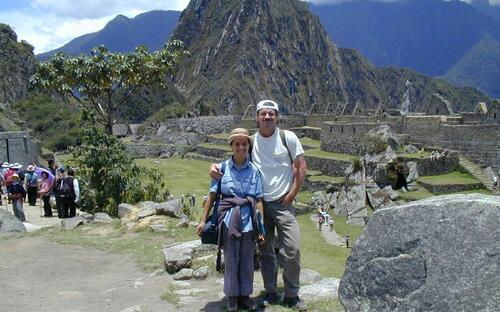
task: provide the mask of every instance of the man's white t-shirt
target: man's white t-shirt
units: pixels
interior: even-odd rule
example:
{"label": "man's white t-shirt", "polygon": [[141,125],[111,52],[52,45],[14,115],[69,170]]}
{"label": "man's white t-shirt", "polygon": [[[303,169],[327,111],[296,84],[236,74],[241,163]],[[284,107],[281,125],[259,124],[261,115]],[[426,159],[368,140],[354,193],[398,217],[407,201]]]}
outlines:
{"label": "man's white t-shirt", "polygon": [[[268,138],[261,136],[258,131],[254,137],[252,153],[252,161],[260,171],[263,185],[264,201],[274,201],[279,199],[285,195],[289,190],[293,182],[293,170],[290,155],[294,161],[297,156],[304,154],[303,148],[295,133],[285,130],[284,132],[288,150],[283,144],[280,137],[278,128],[276,128],[274,134]],[[289,157],[288,149],[291,152]]]}

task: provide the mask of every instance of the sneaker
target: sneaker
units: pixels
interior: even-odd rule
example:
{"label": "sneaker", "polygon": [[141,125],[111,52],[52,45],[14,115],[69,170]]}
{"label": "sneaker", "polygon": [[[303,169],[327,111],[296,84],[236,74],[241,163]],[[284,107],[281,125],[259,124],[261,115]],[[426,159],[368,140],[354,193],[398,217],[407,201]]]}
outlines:
{"label": "sneaker", "polygon": [[248,311],[254,311],[258,308],[257,307],[253,299],[252,299],[248,296],[242,296],[238,297],[238,306]]}
{"label": "sneaker", "polygon": [[278,304],[282,299],[280,295],[276,292],[272,292],[270,293],[266,293],[264,297],[260,299],[259,306],[262,307],[266,307],[271,305]]}
{"label": "sneaker", "polygon": [[284,301],[284,305],[295,310],[300,311],[307,311],[307,307],[304,301],[303,301],[298,297],[293,297],[291,298],[285,298]]}
{"label": "sneaker", "polygon": [[236,312],[238,309],[238,297],[229,297],[227,303],[227,311],[230,312]]}

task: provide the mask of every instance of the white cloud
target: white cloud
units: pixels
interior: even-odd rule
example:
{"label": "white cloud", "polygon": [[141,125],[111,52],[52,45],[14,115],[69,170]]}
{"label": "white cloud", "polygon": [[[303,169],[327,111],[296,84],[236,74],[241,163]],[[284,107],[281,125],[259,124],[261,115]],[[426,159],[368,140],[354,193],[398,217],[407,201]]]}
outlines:
{"label": "white cloud", "polygon": [[36,55],[59,47],[73,39],[84,34],[95,32],[103,28],[105,24],[119,14],[129,17],[133,17],[141,13],[152,10],[183,10],[190,0],[130,0],[126,1],[120,0],[29,0],[27,6],[3,11],[0,7],[0,22],[9,24],[17,34],[19,39],[25,40],[34,46]]}

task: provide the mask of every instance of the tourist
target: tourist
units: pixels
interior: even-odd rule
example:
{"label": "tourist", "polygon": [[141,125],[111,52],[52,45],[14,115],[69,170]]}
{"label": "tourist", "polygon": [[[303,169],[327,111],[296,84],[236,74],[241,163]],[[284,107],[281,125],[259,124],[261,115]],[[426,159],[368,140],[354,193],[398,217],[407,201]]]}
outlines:
{"label": "tourist", "polygon": [[[262,178],[264,197],[264,220],[266,235],[265,243],[261,247],[261,269],[266,293],[259,305],[264,306],[281,302],[281,297],[278,293],[277,284],[278,267],[275,246],[279,246],[280,256],[283,261],[283,277],[285,292],[285,297],[283,303],[287,306],[303,311],[308,310],[305,304],[298,296],[300,285],[300,231],[295,215],[295,209],[292,204],[302,185],[306,172],[306,163],[303,155],[304,151],[296,135],[290,131],[283,131],[277,128],[279,109],[277,102],[265,100],[258,103],[256,109],[259,131],[255,136],[251,156],[253,163],[259,168]],[[210,175],[216,179],[220,177],[219,166],[211,165]],[[275,230],[277,230],[277,244],[275,237]]]}
{"label": "tourist", "polygon": [[498,176],[494,174],[493,177],[493,188],[496,189],[499,187],[499,181]]}
{"label": "tourist", "polygon": [[322,226],[325,221],[324,214],[324,208],[322,207],[320,207],[317,212],[318,228],[320,232],[322,230]]}
{"label": "tourist", "polygon": [[62,202],[61,204],[62,216],[64,218],[71,218],[76,216],[76,205],[79,200],[80,196],[79,182],[74,176],[74,170],[70,167],[67,172],[67,177],[62,178],[58,185],[58,192]]}
{"label": "tourist", "polygon": [[210,191],[201,220],[197,227],[197,233],[201,234],[213,204],[216,199],[217,190],[220,184],[220,191],[223,196],[218,209],[219,246],[222,246],[224,253],[224,293],[228,299],[227,311],[236,311],[240,308],[253,311],[257,308],[250,296],[253,292],[253,282],[255,243],[255,239],[259,236],[260,243],[264,240],[262,234],[258,235],[259,229],[257,219],[262,223],[263,207],[262,200],[263,196],[261,176],[257,167],[248,160],[248,152],[251,141],[248,130],[241,128],[235,128],[231,133],[228,140],[233,153],[232,157],[220,164],[223,172],[221,183],[212,179]]}
{"label": "tourist", "polygon": [[30,206],[34,206],[36,205],[36,201],[38,189],[38,177],[35,171],[35,166],[33,165],[28,165],[27,170],[27,172],[25,176],[25,183],[27,191],[28,197],[28,202]]}
{"label": "tourist", "polygon": [[65,176],[65,170],[62,166],[57,169],[57,176],[54,180],[53,191],[55,195],[56,207],[56,209],[58,213],[58,218],[65,218],[67,217],[63,215],[62,202],[63,201],[60,195],[59,190],[61,183]]}
{"label": "tourist", "polygon": [[330,217],[328,221],[328,224],[330,228],[330,231],[333,231],[334,221],[332,217]]}
{"label": "tourist", "polygon": [[50,196],[52,188],[52,186],[50,182],[48,173],[44,171],[41,174],[42,181],[40,191],[38,191],[38,195],[41,199],[43,201],[44,217],[51,217],[53,216],[52,211],[50,204]]}
{"label": "tourist", "polygon": [[17,174],[13,174],[11,178],[11,183],[8,187],[7,190],[9,198],[12,202],[13,211],[16,217],[22,222],[26,222],[26,220],[23,208],[23,204],[26,193],[26,191],[23,186],[20,182],[19,176]]}
{"label": "tourist", "polygon": [[54,159],[50,159],[48,162],[48,169],[52,174],[55,178],[56,174],[56,169],[57,169]]}

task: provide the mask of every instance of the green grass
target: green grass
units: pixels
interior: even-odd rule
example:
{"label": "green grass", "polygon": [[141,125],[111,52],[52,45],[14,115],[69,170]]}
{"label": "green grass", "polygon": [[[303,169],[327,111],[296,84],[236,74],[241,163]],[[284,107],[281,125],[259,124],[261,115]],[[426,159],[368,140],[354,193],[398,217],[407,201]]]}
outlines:
{"label": "green grass", "polygon": [[[316,224],[310,220],[310,214],[305,214],[297,217],[301,232],[301,261],[302,267],[312,269],[320,273],[322,277],[332,277],[341,278],[344,272],[347,258],[351,249],[329,245],[316,228]],[[362,233],[363,227],[345,224],[347,218],[343,217],[334,216],[335,225],[335,229],[342,238],[348,233],[350,237],[350,241],[354,242],[358,236]]]}
{"label": "green grass", "polygon": [[480,182],[469,173],[455,172],[451,173],[433,176],[422,176],[417,180],[423,182],[436,185],[451,184],[472,184]]}
{"label": "green grass", "polygon": [[310,138],[304,137],[305,138],[300,138],[300,141],[302,145],[307,146],[313,148],[319,149],[320,147],[321,142],[317,140],[314,140]]}
{"label": "green grass", "polygon": [[305,155],[308,156],[320,158],[337,160],[342,161],[350,162],[354,159],[356,159],[356,157],[352,155],[337,153],[324,151],[319,149],[311,149],[305,151]]}
{"label": "green grass", "polygon": [[211,179],[209,176],[209,170],[211,162],[199,160],[191,160],[171,157],[167,159],[137,159],[135,160],[138,165],[148,168],[153,168],[163,173],[163,181],[172,195],[177,196],[189,193],[195,195],[196,200],[196,204],[194,208],[193,215],[201,217],[203,196],[208,193]]}
{"label": "green grass", "polygon": [[212,134],[207,136],[210,137],[218,139],[228,139],[229,135],[228,133],[221,133],[217,134]]}
{"label": "green grass", "polygon": [[319,176],[311,176],[307,178],[309,181],[316,182],[328,182],[334,184],[340,184],[344,183],[345,178],[343,177],[326,176],[322,175],[317,175]]}
{"label": "green grass", "polygon": [[300,191],[296,197],[296,198],[298,202],[307,204],[311,202],[312,194],[312,192],[304,190],[305,191]]}
{"label": "green grass", "polygon": [[401,198],[406,200],[409,201],[414,201],[424,199],[431,197],[435,195],[423,187],[419,187],[415,190],[410,192],[402,193],[400,193]]}
{"label": "green grass", "polygon": [[40,235],[44,235],[50,240],[57,243],[85,246],[108,252],[122,254],[131,257],[143,271],[150,272],[155,270],[164,268],[164,263],[163,246],[174,241],[187,241],[197,239],[193,228],[176,228],[164,233],[156,233],[150,230],[146,230],[139,232],[130,232],[118,219],[109,224],[87,225],[80,226],[72,230],[68,230],[49,228],[28,234],[33,236]]}
{"label": "green grass", "polygon": [[231,152],[232,150],[230,146],[228,145],[211,144],[209,143],[203,143],[198,145],[201,147],[202,147],[210,149],[214,149],[227,151]]}
{"label": "green grass", "polygon": [[176,288],[174,286],[170,285],[168,285],[167,288],[160,296],[161,299],[171,303],[177,306],[178,306],[180,301],[179,294],[178,296],[175,292]]}
{"label": "green grass", "polygon": [[430,152],[424,151],[425,152],[420,151],[416,153],[406,153],[398,154],[398,157],[409,158],[429,158],[430,156]]}

